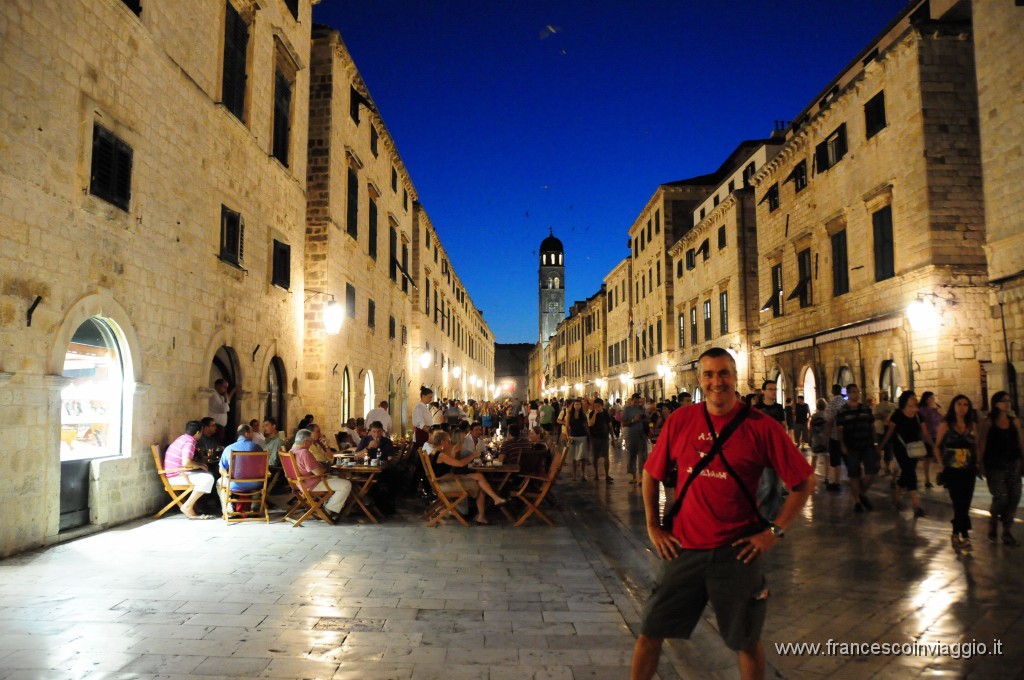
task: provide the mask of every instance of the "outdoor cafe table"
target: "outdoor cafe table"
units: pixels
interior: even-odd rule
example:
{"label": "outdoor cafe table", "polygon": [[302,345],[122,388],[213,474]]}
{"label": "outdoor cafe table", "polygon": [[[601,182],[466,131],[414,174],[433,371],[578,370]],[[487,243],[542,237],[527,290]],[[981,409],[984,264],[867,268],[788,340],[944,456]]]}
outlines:
{"label": "outdoor cafe table", "polygon": [[[347,516],[354,506],[358,506],[371,522],[378,523],[378,519],[374,511],[379,512],[372,504],[369,493],[377,481],[378,474],[388,466],[360,464],[355,465],[337,464],[331,468],[333,474],[351,481],[352,489],[350,496],[342,510],[342,515]],[[341,459],[340,454],[335,460]]]}
{"label": "outdoor cafe table", "polygon": [[[481,473],[496,480],[490,484],[498,495],[504,497],[503,490],[507,485],[512,476],[520,472],[520,466],[509,464],[496,465],[483,463],[477,464],[469,464],[468,469]],[[514,517],[507,508],[507,504],[503,504],[498,508],[510,522],[514,521]]]}

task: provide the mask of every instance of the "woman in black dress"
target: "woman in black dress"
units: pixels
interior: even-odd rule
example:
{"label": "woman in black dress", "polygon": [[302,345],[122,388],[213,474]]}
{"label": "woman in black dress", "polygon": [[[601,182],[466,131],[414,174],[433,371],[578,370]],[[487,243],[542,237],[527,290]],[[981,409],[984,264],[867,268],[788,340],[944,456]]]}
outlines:
{"label": "woman in black dress", "polygon": [[989,416],[984,425],[984,433],[980,440],[978,455],[979,476],[985,477],[992,497],[988,534],[989,540],[994,543],[998,539],[997,531],[999,522],[1003,524],[1002,542],[1008,546],[1016,546],[1020,544],[1011,534],[1016,510],[1021,496],[1022,439],[1018,420],[1011,411],[1012,401],[1008,392],[1000,391],[992,395]]}
{"label": "woman in black dress", "polygon": [[886,423],[886,431],[880,443],[880,448],[884,451],[889,442],[893,442],[893,451],[901,472],[894,493],[894,506],[898,511],[902,509],[901,503],[903,491],[908,492],[914,509],[915,518],[925,517],[925,513],[921,507],[918,491],[917,466],[919,458],[911,458],[908,452],[908,444],[922,442],[928,447],[925,452],[934,448],[934,443],[918,411],[918,401],[914,391],[903,391],[899,398],[897,408]]}
{"label": "woman in black dress", "polygon": [[942,466],[942,483],[947,488],[953,507],[951,544],[956,553],[969,556],[972,550],[969,532],[972,527],[969,512],[978,472],[977,463],[977,416],[970,399],[965,395],[960,394],[953,398],[938,432],[935,449],[935,457]]}

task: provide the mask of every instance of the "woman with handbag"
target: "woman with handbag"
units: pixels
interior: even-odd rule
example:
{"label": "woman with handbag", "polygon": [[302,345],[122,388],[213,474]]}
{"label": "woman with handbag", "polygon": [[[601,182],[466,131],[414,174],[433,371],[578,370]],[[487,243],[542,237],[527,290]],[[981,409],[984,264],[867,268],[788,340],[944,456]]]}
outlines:
{"label": "woman with handbag", "polygon": [[971,524],[969,512],[978,472],[977,463],[977,415],[970,400],[966,395],[960,394],[951,400],[944,421],[940,426],[934,451],[936,459],[942,466],[942,484],[947,488],[953,507],[951,545],[958,554],[970,555],[972,547],[969,535]]}
{"label": "woman with handbag", "polygon": [[893,452],[899,466],[900,474],[896,484],[893,501],[896,511],[902,510],[901,502],[903,491],[908,492],[914,509],[914,518],[926,517],[921,506],[918,491],[917,466],[918,461],[927,457],[929,449],[934,447],[934,443],[918,411],[918,401],[914,391],[903,391],[899,397],[897,408],[885,423],[886,429],[879,446],[884,451],[889,443],[893,442]]}
{"label": "woman with handbag", "polygon": [[1021,495],[1022,439],[1018,421],[1011,410],[1012,402],[1008,391],[998,391],[992,397],[988,419],[984,424],[985,433],[980,439],[978,458],[979,475],[986,479],[992,498],[988,534],[989,541],[996,543],[998,523],[1003,523],[1002,542],[1008,546],[1016,546],[1020,544],[1011,534],[1015,514]]}

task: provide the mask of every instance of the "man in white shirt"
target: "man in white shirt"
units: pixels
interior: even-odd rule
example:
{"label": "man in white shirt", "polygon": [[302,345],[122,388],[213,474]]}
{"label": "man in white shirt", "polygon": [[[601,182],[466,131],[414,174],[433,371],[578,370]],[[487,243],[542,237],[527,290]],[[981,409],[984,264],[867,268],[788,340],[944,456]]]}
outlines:
{"label": "man in white shirt", "polygon": [[474,422],[470,428],[469,435],[468,433],[463,442],[462,452],[463,456],[470,455],[475,458],[480,456],[486,450],[486,446],[483,440],[483,430],[481,422]]}
{"label": "man in white shirt", "polygon": [[392,431],[392,419],[389,413],[389,402],[385,400],[380,402],[378,407],[372,409],[364,415],[364,420],[367,425],[374,422],[380,422],[383,428],[383,433],[390,438]]}
{"label": "man in white shirt", "polygon": [[223,443],[224,441],[224,431],[227,425],[230,408],[230,402],[235,392],[235,388],[228,389],[229,386],[228,381],[223,378],[220,378],[215,381],[214,388],[214,394],[211,395],[208,401],[208,406],[209,416],[213,418],[217,426],[217,432],[214,438]]}
{"label": "man in white shirt", "polygon": [[429,407],[430,402],[433,398],[433,394],[432,390],[425,386],[421,386],[420,391],[420,401],[414,409],[412,417],[412,423],[414,427],[414,435],[416,443],[421,446],[427,442],[429,435],[430,428],[433,423],[433,419]]}

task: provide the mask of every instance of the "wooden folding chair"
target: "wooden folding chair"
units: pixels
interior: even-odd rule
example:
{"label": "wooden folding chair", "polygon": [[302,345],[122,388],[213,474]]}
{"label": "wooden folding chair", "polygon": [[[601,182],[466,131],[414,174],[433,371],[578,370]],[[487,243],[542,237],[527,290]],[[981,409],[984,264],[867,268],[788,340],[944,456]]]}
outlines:
{"label": "wooden folding chair", "polygon": [[[456,476],[445,480],[446,485],[442,486],[435,475],[429,455],[421,449],[419,453],[421,461],[431,487],[437,497],[436,501],[430,506],[425,514],[429,526],[434,526],[448,515],[453,515],[464,527],[469,525],[456,506],[468,497],[468,493]],[[447,484],[454,481],[454,485]]]}
{"label": "wooden folding chair", "polygon": [[[323,480],[319,475],[313,475],[301,476],[293,453],[282,450],[279,455],[282,470],[295,496],[292,506],[282,518],[291,522],[297,527],[310,517],[315,515],[329,524],[334,524],[333,520],[328,516],[323,507],[327,500],[333,495],[334,491],[310,491],[303,482],[314,479]],[[297,520],[291,516],[301,510],[305,510],[304,514]]]}
{"label": "wooden folding chair", "polygon": [[[269,522],[269,515],[266,502],[268,477],[269,453],[265,451],[256,451],[248,452],[231,450],[228,473],[223,479],[225,492],[222,499],[223,517],[228,524],[249,521],[258,521]],[[232,491],[232,484],[259,485],[248,491]]]}
{"label": "wooden folding chair", "polygon": [[[151,448],[157,472],[163,484],[165,490],[171,498],[170,502],[154,515],[154,518],[159,518],[174,506],[181,507],[193,490],[194,486],[188,481],[188,477],[183,474],[186,470],[182,468],[165,469],[159,445],[153,444]],[[167,474],[179,475],[178,480],[172,481],[168,478]]]}
{"label": "wooden folding chair", "polygon": [[560,472],[565,455],[565,451],[559,451],[550,465],[546,475],[526,474],[521,474],[522,484],[519,489],[511,492],[510,498],[518,498],[526,505],[526,509],[520,517],[515,521],[514,526],[521,526],[531,514],[535,514],[551,527],[556,526],[539,507],[545,499],[558,476]]}

